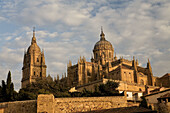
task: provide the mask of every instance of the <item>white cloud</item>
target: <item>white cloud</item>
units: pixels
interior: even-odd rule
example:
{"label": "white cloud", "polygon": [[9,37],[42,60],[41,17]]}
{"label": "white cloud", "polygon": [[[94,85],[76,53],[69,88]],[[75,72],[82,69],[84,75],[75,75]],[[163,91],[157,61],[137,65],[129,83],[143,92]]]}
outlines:
{"label": "white cloud", "polygon": [[66,71],[66,65],[70,58],[75,64],[80,56],[85,56],[87,60],[90,58],[94,44],[99,40],[100,30],[100,26],[103,26],[106,39],[112,43],[118,56],[123,56],[128,59],[132,59],[132,56],[136,56],[141,66],[146,66],[147,60],[149,57],[153,67],[153,71],[156,76],[160,76],[165,73],[170,72],[169,68],[170,54],[170,37],[170,17],[169,13],[170,3],[168,0],[162,1],[161,0],[153,1],[134,0],[126,1],[122,0],[108,1],[103,0],[101,1],[96,0],[92,1],[76,1],[38,0],[40,1],[30,0],[22,1],[18,0],[14,0],[14,2],[7,2],[3,7],[1,11],[2,16],[0,16],[1,21],[1,17],[9,19],[5,21],[9,24],[16,25],[16,31],[11,33],[5,33],[0,36],[3,37],[8,37],[6,41],[0,42],[0,57],[1,61],[0,68],[0,72],[4,71],[6,76],[7,70],[12,69],[14,76],[14,80],[18,88],[21,78],[21,72],[24,48],[27,49],[30,44],[32,35],[32,27],[36,26],[36,32],[37,42],[41,49],[45,48],[45,55],[48,71],[52,76],[56,76],[58,72],[60,75]]}
{"label": "white cloud", "polygon": [[11,40],[13,38],[9,36],[4,40]]}
{"label": "white cloud", "polygon": [[3,21],[7,19],[3,17],[0,17],[0,21]]}

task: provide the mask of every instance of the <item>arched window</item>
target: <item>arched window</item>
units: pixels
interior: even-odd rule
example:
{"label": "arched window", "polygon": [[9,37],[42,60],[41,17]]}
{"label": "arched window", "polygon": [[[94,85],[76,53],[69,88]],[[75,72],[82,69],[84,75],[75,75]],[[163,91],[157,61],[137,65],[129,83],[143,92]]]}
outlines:
{"label": "arched window", "polygon": [[96,60],[98,58],[98,54],[96,52]]}
{"label": "arched window", "polygon": [[39,62],[39,59],[37,57],[37,62]]}
{"label": "arched window", "polygon": [[102,56],[105,57],[105,53],[103,52],[102,51]]}
{"label": "arched window", "polygon": [[139,91],[142,91],[141,87],[140,89],[139,87]]}
{"label": "arched window", "polygon": [[144,85],[144,82],[141,78],[140,83],[140,84]]}
{"label": "arched window", "polygon": [[109,58],[111,58],[111,52],[109,52]]}

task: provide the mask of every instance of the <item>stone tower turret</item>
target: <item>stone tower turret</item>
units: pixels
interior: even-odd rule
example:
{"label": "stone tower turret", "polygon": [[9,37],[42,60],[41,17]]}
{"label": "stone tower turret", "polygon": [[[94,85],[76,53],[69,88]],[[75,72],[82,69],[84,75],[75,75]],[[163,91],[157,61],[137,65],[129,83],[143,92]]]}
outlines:
{"label": "stone tower turret", "polygon": [[45,64],[45,60],[44,51],[41,52],[41,51],[38,45],[37,44],[35,34],[35,27],[33,31],[33,35],[32,39],[31,44],[28,49],[26,53],[25,51],[24,57],[22,71],[22,88],[23,88],[27,87],[25,86],[33,82],[35,82],[36,77],[37,78],[41,78],[46,77],[46,70],[47,66]]}
{"label": "stone tower turret", "polygon": [[148,85],[154,86],[153,75],[151,65],[149,59],[148,60],[147,67],[148,73],[147,77],[148,79]]}

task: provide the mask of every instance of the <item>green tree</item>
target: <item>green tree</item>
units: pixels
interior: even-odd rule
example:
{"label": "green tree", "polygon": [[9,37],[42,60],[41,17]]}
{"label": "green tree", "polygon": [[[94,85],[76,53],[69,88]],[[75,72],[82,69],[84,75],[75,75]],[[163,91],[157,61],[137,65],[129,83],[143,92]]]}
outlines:
{"label": "green tree", "polygon": [[102,95],[108,96],[115,95],[119,95],[119,91],[115,89],[118,88],[119,84],[119,83],[111,81],[109,81],[105,84],[101,84],[99,87],[99,91],[100,91]]}
{"label": "green tree", "polygon": [[147,102],[145,98],[146,97],[142,97],[141,96],[142,100],[139,106],[141,107],[148,108]]}
{"label": "green tree", "polygon": [[[11,72],[9,71],[7,76],[7,81],[6,81],[6,96],[7,96],[7,99],[8,101],[11,101],[11,100],[13,97],[11,97],[11,94],[13,94],[13,90],[12,90],[13,88],[12,88],[12,85],[11,85],[12,83],[11,83]],[[13,95],[12,95],[13,96]]]}
{"label": "green tree", "polygon": [[7,77],[7,79],[6,83],[7,81],[6,86],[7,86],[6,89],[9,90],[10,90],[11,80],[11,72],[9,71]]}
{"label": "green tree", "polygon": [[4,80],[2,80],[2,85],[0,93],[1,98],[0,101],[11,101],[16,100],[17,93],[18,92],[14,91],[14,86],[11,80],[11,73],[9,70],[7,77],[6,84]]}
{"label": "green tree", "polygon": [[2,80],[2,85],[1,92],[1,96],[2,96],[0,101],[6,101],[6,97],[7,99],[6,94],[6,85],[4,80]]}
{"label": "green tree", "polygon": [[71,95],[68,92],[69,88],[68,88],[67,84],[63,83],[65,82],[60,82],[58,83],[57,81],[53,81],[53,80],[50,76],[46,78],[41,79],[43,78],[37,78],[35,83],[34,81],[32,84],[27,85],[27,87],[22,89],[20,89],[19,93],[18,100],[35,99],[37,98],[38,94],[52,94],[56,97],[67,97]]}

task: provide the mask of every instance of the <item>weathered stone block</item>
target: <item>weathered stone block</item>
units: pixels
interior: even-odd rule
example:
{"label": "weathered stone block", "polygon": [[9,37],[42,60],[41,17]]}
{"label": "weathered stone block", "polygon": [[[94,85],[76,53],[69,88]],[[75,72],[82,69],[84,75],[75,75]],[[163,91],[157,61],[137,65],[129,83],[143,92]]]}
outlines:
{"label": "weathered stone block", "polygon": [[38,94],[37,105],[37,113],[54,113],[54,96],[52,94],[46,95],[48,94],[43,95],[45,94],[40,94],[39,96]]}

